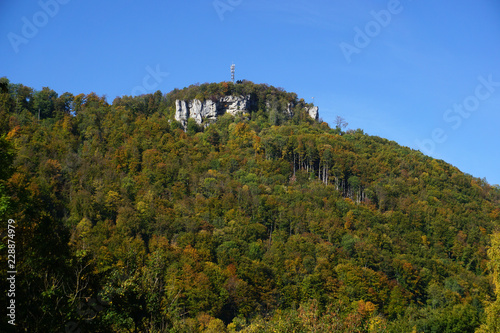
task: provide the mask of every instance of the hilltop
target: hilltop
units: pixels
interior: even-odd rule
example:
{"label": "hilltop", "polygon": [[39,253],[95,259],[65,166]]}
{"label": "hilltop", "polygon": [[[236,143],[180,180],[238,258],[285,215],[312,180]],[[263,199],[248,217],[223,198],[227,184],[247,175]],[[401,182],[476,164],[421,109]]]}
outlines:
{"label": "hilltop", "polygon": [[0,153],[5,167],[0,175],[0,214],[17,221],[18,265],[19,318],[27,318],[19,323],[30,332],[55,332],[70,328],[96,332],[267,332],[280,331],[397,332],[472,332],[495,318],[493,283],[497,255],[488,247],[500,238],[496,233],[500,220],[500,189],[464,173],[449,164],[380,137],[328,125],[310,110],[318,110],[293,93],[267,85],[248,82],[193,85],[164,94],[159,91],[149,95],[117,97],[111,105],[95,94],[58,94],[49,88],[38,91],[2,80],[0,94]]}
{"label": "hilltop", "polygon": [[[286,92],[281,88],[277,88],[263,84],[259,85],[254,84],[248,81],[242,81],[235,84],[224,82],[220,84],[209,84],[190,86],[174,96],[183,99],[175,99],[175,120],[181,122],[185,129],[189,118],[193,118],[197,125],[207,125],[217,120],[218,117],[228,113],[234,115],[241,113],[249,115],[260,110],[269,114],[270,121],[275,125],[284,121],[293,118],[294,114],[299,114],[304,111],[314,120],[318,120],[319,116],[319,108],[305,103],[303,99],[298,100],[296,94]],[[191,97],[191,99],[184,100]]]}

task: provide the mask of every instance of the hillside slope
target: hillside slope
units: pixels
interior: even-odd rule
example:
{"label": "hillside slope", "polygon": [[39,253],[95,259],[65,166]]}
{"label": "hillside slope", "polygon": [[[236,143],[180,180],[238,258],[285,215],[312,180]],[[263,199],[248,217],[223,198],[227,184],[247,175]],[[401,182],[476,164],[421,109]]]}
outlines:
{"label": "hillside slope", "polygon": [[[310,118],[305,102],[279,88],[247,82],[196,85],[169,93],[117,98],[111,105],[98,95],[58,95],[48,88],[38,91],[3,80],[0,101],[1,155],[6,167],[1,177],[0,214],[17,221],[19,325],[31,332],[87,331],[98,332],[244,332],[303,331],[376,332],[474,332],[486,319],[485,306],[496,297],[489,277],[487,249],[500,220],[500,190],[446,163],[382,138],[368,135],[359,130],[346,132]],[[175,101],[235,95],[254,95],[257,101],[251,112],[221,115],[212,125],[204,127],[189,117],[185,129],[175,119]],[[291,117],[284,112],[292,101],[296,107]]]}

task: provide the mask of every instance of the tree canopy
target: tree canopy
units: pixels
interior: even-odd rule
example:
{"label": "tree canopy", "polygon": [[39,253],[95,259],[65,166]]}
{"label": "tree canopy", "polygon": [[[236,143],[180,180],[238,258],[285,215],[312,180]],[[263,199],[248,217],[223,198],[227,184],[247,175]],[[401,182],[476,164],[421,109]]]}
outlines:
{"label": "tree canopy", "polygon": [[[498,227],[500,220],[500,189],[462,172],[448,163],[359,130],[345,130],[343,117],[334,128],[310,118],[303,108],[308,104],[280,88],[245,81],[235,84],[228,82],[195,85],[170,92],[118,97],[110,104],[97,94],[59,94],[46,87],[39,91],[0,79],[0,215],[17,221],[19,327],[28,332],[92,331],[103,332],[472,332],[498,326]],[[190,125],[185,132],[174,119],[175,99],[204,99],[229,95],[254,95],[259,102],[249,114],[225,115],[209,126]],[[292,118],[280,117],[290,102],[297,106]],[[2,269],[1,282],[6,291],[6,272]],[[0,229],[5,237],[6,223]]]}

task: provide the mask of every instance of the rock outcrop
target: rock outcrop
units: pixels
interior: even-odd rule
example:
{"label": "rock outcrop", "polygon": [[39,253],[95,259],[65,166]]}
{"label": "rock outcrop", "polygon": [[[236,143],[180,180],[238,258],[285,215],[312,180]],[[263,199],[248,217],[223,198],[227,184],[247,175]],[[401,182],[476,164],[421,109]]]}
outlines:
{"label": "rock outcrop", "polygon": [[[247,96],[224,96],[215,101],[211,100],[199,101],[201,100],[196,99],[188,101],[182,100],[176,100],[175,103],[176,109],[175,116],[175,120],[179,121],[185,129],[188,119],[192,118],[199,124],[215,121],[218,116],[228,113],[235,115],[240,112],[250,112],[255,103],[252,100],[250,95]],[[319,108],[316,106],[305,108],[308,113],[314,120],[318,120],[319,116]],[[292,103],[289,103],[284,113],[289,117],[293,117],[293,108],[296,106]],[[270,107],[269,103],[266,103],[268,110]]]}
{"label": "rock outcrop", "polygon": [[189,118],[193,118],[197,124],[202,124],[206,120],[215,120],[220,115],[228,113],[235,115],[239,112],[246,112],[250,111],[251,104],[251,100],[250,96],[225,96],[216,101],[209,100],[201,101],[196,99],[191,101],[177,100],[175,101],[176,108],[175,119],[180,122],[185,127]]}
{"label": "rock outcrop", "polygon": [[316,106],[312,106],[314,107],[307,108],[307,111],[311,118],[315,119],[313,120],[318,120],[319,118],[319,108]]}
{"label": "rock outcrop", "polygon": [[234,115],[239,112],[243,111],[245,112],[250,111],[251,104],[251,98],[249,95],[244,97],[242,96],[227,96],[223,97],[219,100],[219,104],[222,110],[222,114],[226,112]]}

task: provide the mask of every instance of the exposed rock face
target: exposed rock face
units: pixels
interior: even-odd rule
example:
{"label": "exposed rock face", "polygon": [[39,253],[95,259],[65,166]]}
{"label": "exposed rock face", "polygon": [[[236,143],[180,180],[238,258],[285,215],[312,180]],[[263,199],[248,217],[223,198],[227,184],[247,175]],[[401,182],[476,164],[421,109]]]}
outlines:
{"label": "exposed rock face", "polygon": [[251,103],[250,96],[244,96],[246,97],[241,96],[237,97],[238,96],[226,96],[222,98],[221,98],[219,102],[219,104],[225,112],[227,112],[233,115],[234,115],[239,112],[244,111],[249,111],[250,109]]}
{"label": "exposed rock face", "polygon": [[[295,104],[291,102],[290,101],[287,105],[286,110],[283,110],[283,111],[289,118],[293,117],[294,113],[293,114],[293,109],[295,106]],[[266,101],[266,106],[267,110],[270,110],[272,108],[270,103]]]}
{"label": "exposed rock face", "polygon": [[[228,113],[235,115],[239,112],[249,112],[253,105],[250,95],[246,96],[228,96],[222,97],[217,101],[208,100],[202,101],[196,99],[191,101],[177,100],[175,102],[176,107],[175,120],[181,122],[184,128],[186,127],[188,118],[193,118],[197,124],[201,124],[206,120],[210,121],[215,120],[219,116]],[[318,120],[318,107],[314,106],[306,109],[308,113],[313,119]],[[284,113],[289,117],[293,117],[293,107],[296,106],[292,103],[289,103]],[[266,102],[268,110],[271,106]]]}
{"label": "exposed rock face", "polygon": [[178,121],[187,120],[189,116],[189,110],[184,100],[176,100],[175,105],[176,103],[176,110],[175,119]]}
{"label": "exposed rock face", "polygon": [[293,117],[293,107],[295,106],[292,102],[288,103],[286,113],[289,117]]}
{"label": "exposed rock face", "polygon": [[186,121],[190,117],[194,118],[197,124],[201,124],[203,121],[203,119],[216,119],[218,113],[217,108],[217,104],[210,100],[202,102],[199,100],[193,100],[189,102],[188,118],[187,116]]}
{"label": "exposed rock face", "polygon": [[318,120],[319,118],[319,108],[317,106],[313,106],[313,107],[307,109],[307,111],[311,118],[315,119],[313,120]]}
{"label": "exposed rock face", "polygon": [[215,120],[219,114],[218,109],[217,103],[211,100],[201,101],[196,99],[191,101],[177,100],[175,101],[176,107],[175,119],[183,124],[185,128],[188,118],[193,118],[198,124],[202,123],[204,119],[211,119]]}
{"label": "exposed rock face", "polygon": [[209,100],[201,101],[196,99],[191,101],[175,100],[176,108],[175,119],[183,124],[185,128],[188,118],[193,118],[197,124],[202,124],[204,120],[215,120],[220,115],[227,113],[234,115],[239,112],[245,112],[250,110],[251,104],[251,100],[250,96],[225,96],[216,101]]}

